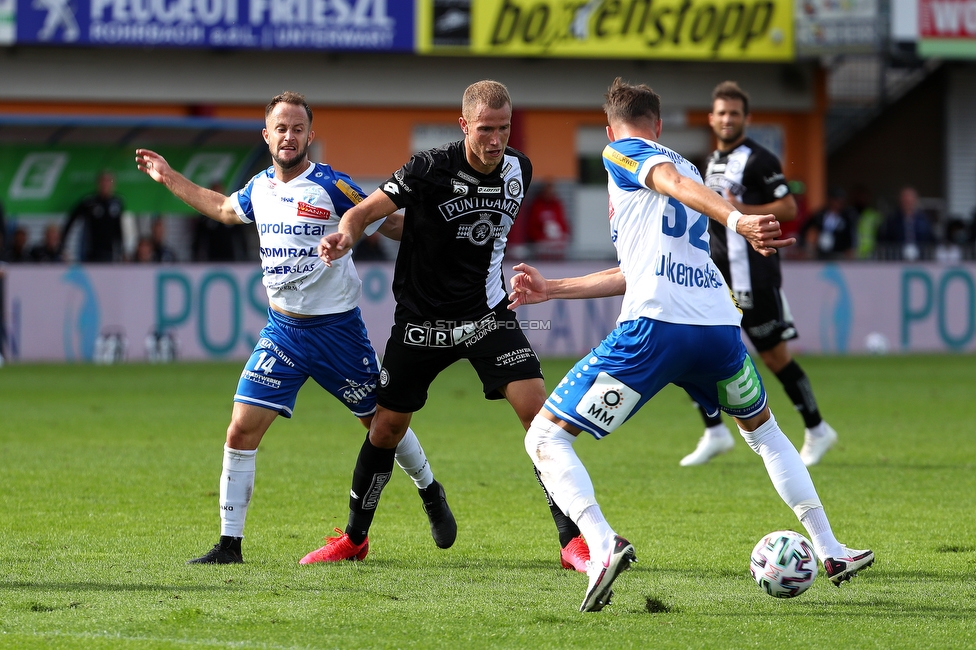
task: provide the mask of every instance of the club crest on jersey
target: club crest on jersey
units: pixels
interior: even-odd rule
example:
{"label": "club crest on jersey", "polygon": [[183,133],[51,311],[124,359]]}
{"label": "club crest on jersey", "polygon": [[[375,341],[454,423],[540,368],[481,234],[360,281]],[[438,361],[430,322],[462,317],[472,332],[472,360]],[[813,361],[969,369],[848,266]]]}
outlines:
{"label": "club crest on jersey", "polygon": [[330,210],[322,207],[312,205],[301,200],[298,204],[298,209],[297,213],[299,217],[305,217],[318,219],[329,220],[331,215]]}
{"label": "club crest on jersey", "polygon": [[320,187],[307,187],[303,192],[300,200],[308,204],[314,204],[321,195],[322,191]]}
{"label": "club crest on jersey", "polygon": [[488,218],[483,218],[470,225],[465,224],[461,225],[458,230],[457,239],[466,239],[476,245],[480,246],[502,235],[504,231],[503,226],[496,226]]}
{"label": "club crest on jersey", "polygon": [[453,178],[451,181],[454,194],[465,196],[468,192],[468,186],[465,184]]}
{"label": "club crest on jersey", "polygon": [[517,198],[521,197],[522,193],[522,187],[520,183],[517,179],[511,179],[507,185],[507,190],[510,197]]}

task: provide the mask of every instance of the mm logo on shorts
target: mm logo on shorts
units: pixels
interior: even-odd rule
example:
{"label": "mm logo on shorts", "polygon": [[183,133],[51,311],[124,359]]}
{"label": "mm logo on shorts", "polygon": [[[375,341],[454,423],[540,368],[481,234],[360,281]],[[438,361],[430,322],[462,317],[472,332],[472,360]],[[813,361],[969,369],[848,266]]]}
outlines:
{"label": "mm logo on shorts", "polygon": [[605,372],[600,372],[592,385],[582,397],[576,407],[577,414],[603,431],[612,432],[626,420],[637,405],[641,397],[639,393]]}

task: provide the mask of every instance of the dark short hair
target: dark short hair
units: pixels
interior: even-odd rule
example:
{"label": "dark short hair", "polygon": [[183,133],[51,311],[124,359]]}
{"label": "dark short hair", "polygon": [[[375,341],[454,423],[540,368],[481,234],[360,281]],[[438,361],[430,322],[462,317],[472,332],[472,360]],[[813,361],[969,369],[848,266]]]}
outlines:
{"label": "dark short hair", "polygon": [[304,108],[310,124],[312,123],[312,112],[305,99],[304,95],[291,91],[286,91],[273,98],[266,107],[265,114],[266,119],[278,104],[283,103],[294,105]]}
{"label": "dark short hair", "polygon": [[738,85],[735,81],[724,81],[717,85],[713,91],[712,96],[713,105],[716,100],[738,100],[742,102],[744,115],[748,115],[750,110],[749,103],[749,95],[743,90]]}
{"label": "dark short hair", "polygon": [[661,97],[645,84],[634,85],[623,81],[619,76],[613,82],[605,95],[605,102],[603,107],[609,122],[618,122],[632,123],[645,119],[659,120],[661,111]]}

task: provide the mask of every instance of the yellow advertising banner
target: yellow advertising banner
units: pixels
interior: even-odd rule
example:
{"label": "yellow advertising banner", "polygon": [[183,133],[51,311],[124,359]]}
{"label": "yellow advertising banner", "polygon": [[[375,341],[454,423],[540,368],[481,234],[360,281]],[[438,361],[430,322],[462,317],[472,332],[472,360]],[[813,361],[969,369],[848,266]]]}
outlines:
{"label": "yellow advertising banner", "polygon": [[793,20],[793,0],[417,0],[417,51],[424,54],[542,57],[765,61],[789,61],[794,59]]}

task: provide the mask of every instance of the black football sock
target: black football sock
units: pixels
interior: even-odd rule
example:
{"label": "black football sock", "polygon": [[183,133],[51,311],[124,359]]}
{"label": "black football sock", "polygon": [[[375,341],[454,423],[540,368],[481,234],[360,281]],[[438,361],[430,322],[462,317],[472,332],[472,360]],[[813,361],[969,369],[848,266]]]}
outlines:
{"label": "black football sock", "polygon": [[350,511],[348,523],[345,531],[353,543],[361,544],[366,538],[379,501],[381,492],[391,477],[396,449],[386,449],[375,447],[367,437],[360,451],[354,471],[350,499]]}
{"label": "black football sock", "polygon": [[721,425],[723,422],[720,411],[713,417],[708,416],[704,408],[696,403],[698,409],[707,429],[716,426]]}
{"label": "black football sock", "polygon": [[813,391],[807,376],[800,366],[793,360],[776,375],[796,408],[801,415],[806,428],[813,428],[820,424],[822,420]]}
{"label": "black football sock", "polygon": [[575,523],[566,515],[561,510],[555,503],[542,481],[538,469],[534,467],[535,474],[536,478],[543,490],[552,516],[556,526],[559,538],[560,547],[563,548],[573,539],[581,535],[581,532]]}

